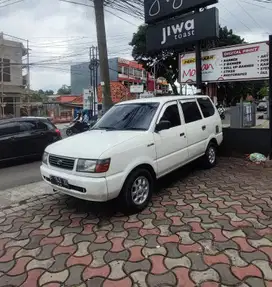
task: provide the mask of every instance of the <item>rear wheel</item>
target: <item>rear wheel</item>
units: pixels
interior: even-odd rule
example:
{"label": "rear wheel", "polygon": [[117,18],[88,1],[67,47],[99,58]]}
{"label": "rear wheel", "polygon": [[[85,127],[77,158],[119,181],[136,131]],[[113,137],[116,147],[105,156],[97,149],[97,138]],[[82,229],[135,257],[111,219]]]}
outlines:
{"label": "rear wheel", "polygon": [[203,158],[204,167],[207,168],[211,168],[215,166],[217,162],[217,148],[215,144],[214,143],[210,143],[207,148],[207,149]]}
{"label": "rear wheel", "polygon": [[126,213],[131,213],[138,212],[146,208],[152,196],[154,189],[155,184],[155,180],[151,174],[147,169],[143,168],[139,168],[131,173],[128,177],[123,187],[119,197]]}

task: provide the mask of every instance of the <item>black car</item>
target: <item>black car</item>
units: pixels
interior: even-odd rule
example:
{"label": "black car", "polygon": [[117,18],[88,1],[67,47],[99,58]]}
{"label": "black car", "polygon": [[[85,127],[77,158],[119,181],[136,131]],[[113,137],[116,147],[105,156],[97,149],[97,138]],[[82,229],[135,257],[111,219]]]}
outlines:
{"label": "black car", "polygon": [[20,118],[14,118],[4,119],[0,120],[0,162],[8,160],[17,159],[28,157],[41,156],[48,145],[61,139],[61,133],[56,127],[48,118],[28,117],[22,117]]}

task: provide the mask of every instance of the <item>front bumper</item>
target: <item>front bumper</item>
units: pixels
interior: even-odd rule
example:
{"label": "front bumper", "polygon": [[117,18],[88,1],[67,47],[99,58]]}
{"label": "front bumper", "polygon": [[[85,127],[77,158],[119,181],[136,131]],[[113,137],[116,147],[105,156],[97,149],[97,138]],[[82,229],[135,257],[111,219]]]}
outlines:
{"label": "front bumper", "polygon": [[[62,193],[81,199],[91,201],[104,202],[108,200],[108,191],[107,182],[105,178],[101,178],[83,177],[78,175],[74,175],[52,169],[45,165],[42,165],[40,168],[41,174],[44,181],[51,185],[53,189]],[[67,180],[70,186],[69,188],[65,188],[51,183],[50,180],[51,175],[57,177]]]}

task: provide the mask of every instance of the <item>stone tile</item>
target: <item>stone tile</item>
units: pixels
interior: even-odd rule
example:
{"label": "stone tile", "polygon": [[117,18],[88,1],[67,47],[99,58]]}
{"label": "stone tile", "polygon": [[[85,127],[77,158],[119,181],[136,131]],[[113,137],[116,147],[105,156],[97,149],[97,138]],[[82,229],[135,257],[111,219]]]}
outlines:
{"label": "stone tile", "polygon": [[81,266],[77,265],[78,266],[73,266],[69,268],[69,276],[65,282],[64,286],[75,286],[80,284],[81,282],[82,284],[82,275],[85,268],[85,266]]}
{"label": "stone tile", "polygon": [[234,276],[230,270],[230,266],[226,264],[215,264],[217,265],[213,265],[213,269],[217,271],[217,272],[220,276],[220,280],[222,284],[235,286],[236,284],[240,283],[240,280],[236,277]]}
{"label": "stone tile", "polygon": [[211,281],[218,282],[220,281],[220,277],[219,274],[222,275],[219,273],[217,272],[213,269],[207,269],[209,270],[197,271],[192,271],[190,275],[191,275],[192,280],[198,285],[206,281]]}
{"label": "stone tile", "polygon": [[164,274],[158,275],[148,274],[147,279],[146,278],[147,283],[151,286],[176,286],[176,283],[177,281],[175,276],[172,271],[171,273],[170,271]]}
{"label": "stone tile", "polygon": [[137,271],[143,271],[149,273],[149,272],[151,269],[151,264],[149,260],[146,259],[139,262],[125,262],[124,266],[124,270],[126,273],[126,274],[130,275],[131,273],[135,273]]}

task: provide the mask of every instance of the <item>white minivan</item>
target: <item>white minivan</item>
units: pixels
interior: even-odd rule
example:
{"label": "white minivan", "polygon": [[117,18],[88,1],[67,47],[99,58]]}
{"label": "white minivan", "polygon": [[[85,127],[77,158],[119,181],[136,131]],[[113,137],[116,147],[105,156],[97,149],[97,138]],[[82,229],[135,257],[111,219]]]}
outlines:
{"label": "white minivan", "polygon": [[113,106],[95,125],[91,130],[65,139],[50,145],[45,150],[40,170],[43,178],[55,190],[84,200],[102,202],[117,198],[122,202],[121,206],[130,211],[139,211],[145,208],[150,200],[155,187],[155,180],[201,157],[206,167],[213,167],[216,163],[217,148],[222,143],[223,137],[221,120],[217,110],[208,96],[166,96],[132,100],[119,103]]}

